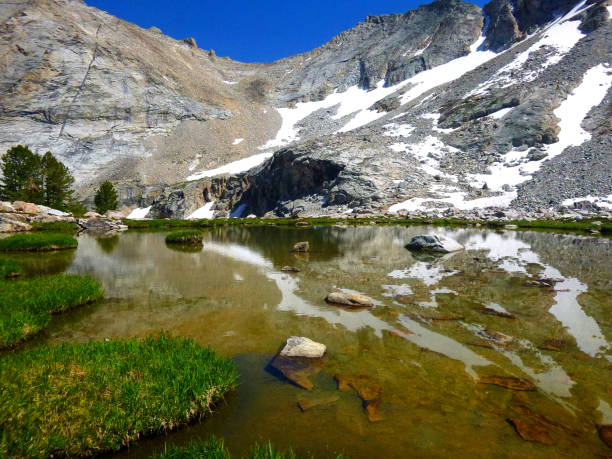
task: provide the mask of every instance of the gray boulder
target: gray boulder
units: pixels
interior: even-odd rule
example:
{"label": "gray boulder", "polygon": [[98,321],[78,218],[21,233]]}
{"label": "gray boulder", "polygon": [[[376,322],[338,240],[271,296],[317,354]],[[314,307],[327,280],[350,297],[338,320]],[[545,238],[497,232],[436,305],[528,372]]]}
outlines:
{"label": "gray boulder", "polygon": [[465,249],[462,245],[455,241],[447,237],[435,235],[434,236],[420,235],[412,238],[410,242],[405,246],[408,250],[423,251],[429,251],[443,253],[449,253],[459,251]]}
{"label": "gray boulder", "polygon": [[305,337],[296,337],[294,336],[289,338],[280,353],[281,356],[286,357],[322,358],[326,351],[326,347],[324,344],[318,343]]}

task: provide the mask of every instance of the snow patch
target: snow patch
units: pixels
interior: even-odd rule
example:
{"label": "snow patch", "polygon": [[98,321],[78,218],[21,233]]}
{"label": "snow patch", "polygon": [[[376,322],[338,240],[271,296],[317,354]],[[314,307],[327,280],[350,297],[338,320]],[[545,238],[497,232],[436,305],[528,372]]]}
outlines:
{"label": "snow patch", "polygon": [[238,82],[232,81],[222,80],[223,83],[229,85],[234,85],[238,84]]}
{"label": "snow patch", "polygon": [[391,123],[383,126],[385,129],[384,136],[393,137],[409,137],[415,129],[415,127],[408,124],[403,124]]}
{"label": "snow patch", "polygon": [[186,181],[192,181],[201,179],[207,177],[211,177],[224,174],[228,174],[230,175],[245,172],[253,168],[258,166],[274,155],[267,152],[258,154],[236,161],[227,164],[215,169],[202,171],[187,177]]}
{"label": "snow patch", "polygon": [[212,219],[214,214],[212,208],[215,202],[216,201],[212,201],[207,203],[202,207],[198,209],[186,218],[187,220],[204,219]]}
{"label": "snow patch", "polygon": [[142,208],[137,208],[132,211],[126,218],[136,220],[145,219],[148,214],[150,211],[152,206],[148,206],[150,207]]}
{"label": "snow patch", "polygon": [[600,207],[612,210],[612,194],[606,196],[591,196],[591,195],[583,197],[567,199],[562,202],[562,206],[572,206],[575,202],[588,201],[595,204]]}
{"label": "snow patch", "polygon": [[244,139],[242,138],[236,138],[232,143],[232,145],[238,145],[244,141]]}
{"label": "snow patch", "polygon": [[514,107],[508,107],[510,108],[505,108],[497,111],[488,115],[490,117],[494,119],[500,119],[502,118],[510,112],[513,108]]}

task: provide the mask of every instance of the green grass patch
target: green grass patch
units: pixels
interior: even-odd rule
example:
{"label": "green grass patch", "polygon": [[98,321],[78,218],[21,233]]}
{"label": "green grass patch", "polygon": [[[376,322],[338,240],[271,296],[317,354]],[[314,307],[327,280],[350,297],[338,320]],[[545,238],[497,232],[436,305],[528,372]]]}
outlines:
{"label": "green grass patch", "polygon": [[32,226],[32,231],[61,232],[76,233],[80,229],[79,224],[62,221],[55,222],[32,222],[28,223]]}
{"label": "green grass patch", "polygon": [[9,347],[31,337],[48,324],[52,314],[61,312],[97,300],[103,296],[103,290],[100,283],[91,277],[72,275],[59,275],[37,278],[13,280],[0,280],[0,348]]}
{"label": "green grass patch", "polygon": [[27,233],[25,234],[17,234],[6,238],[0,239],[0,252],[35,251],[47,251],[76,248],[79,242],[71,235],[64,233]]}
{"label": "green grass patch", "polygon": [[89,456],[118,450],[145,436],[171,430],[207,415],[226,392],[235,388],[237,383],[237,374],[234,364],[229,360],[218,357],[210,350],[197,344],[193,340],[163,335],[149,338],[44,347],[5,356],[0,360],[0,414],[2,433],[0,437],[0,457],[72,457]]}
{"label": "green grass patch", "polygon": [[202,244],[203,234],[200,230],[183,230],[179,231],[173,232],[167,235],[164,241],[169,244]]}
{"label": "green grass patch", "polygon": [[[278,226],[301,227],[341,224],[348,225],[367,225],[371,224],[384,225],[420,225],[453,226],[465,227],[479,225],[490,228],[503,228],[507,225],[516,225],[519,229],[540,230],[551,230],[581,233],[588,233],[595,229],[604,235],[612,235],[612,219],[594,218],[579,220],[564,219],[558,220],[526,220],[504,221],[473,221],[455,218],[414,218],[398,216],[389,216],[367,217],[352,216],[343,218],[324,217],[295,219],[291,218],[276,218],[272,219],[256,218],[246,219],[242,218],[203,220],[123,220],[130,229],[161,229],[184,228],[210,228],[234,226]],[[600,221],[602,225],[594,225],[593,221]]]}
{"label": "green grass patch", "polygon": [[0,279],[2,279],[19,276],[22,272],[22,268],[20,264],[13,260],[9,259],[0,258]]}
{"label": "green grass patch", "polygon": [[[166,446],[165,450],[160,454],[152,457],[159,459],[230,459],[231,456],[223,441],[214,437],[204,440],[191,441],[188,445],[182,447],[174,446]],[[265,444],[259,443],[255,444],[247,458],[252,459],[295,459],[296,455],[292,451],[286,452],[281,452],[277,450],[269,442]]]}

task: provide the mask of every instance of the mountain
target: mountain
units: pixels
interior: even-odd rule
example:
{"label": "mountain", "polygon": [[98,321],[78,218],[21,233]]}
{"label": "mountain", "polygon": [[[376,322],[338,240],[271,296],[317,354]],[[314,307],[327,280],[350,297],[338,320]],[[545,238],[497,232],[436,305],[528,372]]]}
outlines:
{"label": "mountain", "polygon": [[530,216],[577,212],[604,213],[612,210],[612,68],[612,0],[493,0],[483,8],[456,0],[439,0],[402,14],[371,16],[313,51],[268,64],[244,64],[199,48],[193,39],[174,40],[155,28],[145,30],[75,0],[39,0],[0,4],[0,152],[21,143],[41,152],[50,150],[71,168],[83,197],[106,178],[118,184],[122,204],[141,207],[140,216],[185,218],[191,216],[380,214],[384,212],[476,216],[499,213]]}

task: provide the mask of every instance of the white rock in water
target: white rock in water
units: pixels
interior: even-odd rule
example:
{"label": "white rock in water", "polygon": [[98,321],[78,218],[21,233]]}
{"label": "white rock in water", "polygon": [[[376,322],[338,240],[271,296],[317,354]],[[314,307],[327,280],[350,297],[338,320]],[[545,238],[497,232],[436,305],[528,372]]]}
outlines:
{"label": "white rock in water", "polygon": [[311,340],[305,337],[294,337],[289,338],[280,353],[281,356],[290,357],[322,358],[326,351],[326,347],[325,345]]}
{"label": "white rock in water", "polygon": [[423,250],[444,253],[456,252],[465,249],[462,245],[455,241],[447,237],[434,235],[434,236],[420,235],[412,238],[410,242],[406,246],[407,249],[412,250]]}

